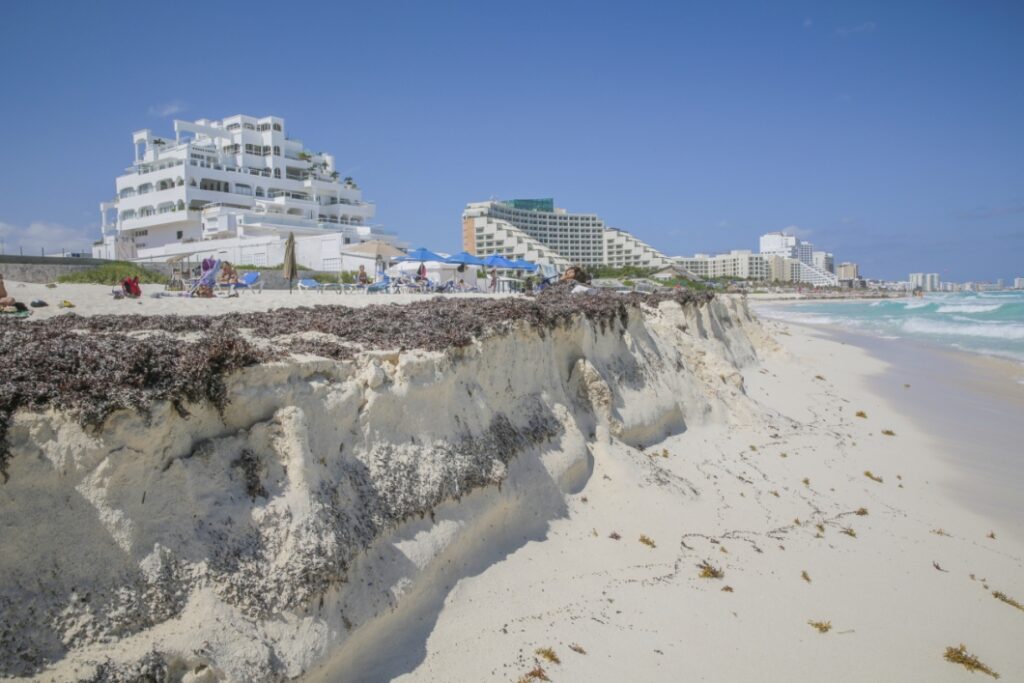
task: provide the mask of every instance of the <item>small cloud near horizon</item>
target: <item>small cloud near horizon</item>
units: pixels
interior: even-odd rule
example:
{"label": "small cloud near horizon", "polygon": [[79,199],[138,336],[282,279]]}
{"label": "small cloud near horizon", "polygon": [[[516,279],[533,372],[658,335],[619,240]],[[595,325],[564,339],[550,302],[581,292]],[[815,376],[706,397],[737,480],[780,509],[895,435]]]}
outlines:
{"label": "small cloud near horizon", "polygon": [[805,239],[812,234],[814,230],[802,228],[796,225],[791,225],[781,229],[784,234],[796,236],[801,239]]}
{"label": "small cloud near horizon", "polygon": [[837,29],[837,34],[844,37],[859,34],[864,34],[874,32],[878,25],[874,22],[868,21],[853,26],[841,27]]}
{"label": "small cloud near horizon", "polygon": [[187,108],[182,102],[175,100],[168,102],[149,106],[147,111],[149,115],[159,117],[168,117],[183,111]]}
{"label": "small cloud near horizon", "polygon": [[88,251],[92,243],[99,238],[99,230],[94,227],[85,227],[73,228],[59,224],[42,221],[33,221],[27,226],[20,226],[0,221],[0,239],[3,243],[5,254],[15,254],[22,250],[29,255],[39,255],[44,248],[47,254],[59,254],[61,249],[72,251]]}

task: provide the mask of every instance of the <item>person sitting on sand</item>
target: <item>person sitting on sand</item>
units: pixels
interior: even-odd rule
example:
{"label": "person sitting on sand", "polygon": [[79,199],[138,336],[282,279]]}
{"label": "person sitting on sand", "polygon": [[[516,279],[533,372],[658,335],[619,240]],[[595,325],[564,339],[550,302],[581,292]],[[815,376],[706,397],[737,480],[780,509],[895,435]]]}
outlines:
{"label": "person sitting on sand", "polygon": [[16,303],[14,298],[8,295],[7,291],[4,285],[3,276],[4,275],[0,274],[0,307],[5,306],[12,306]]}
{"label": "person sitting on sand", "polygon": [[133,276],[126,276],[121,282],[122,290],[125,296],[133,298],[139,298],[142,294],[139,282],[139,275]]}
{"label": "person sitting on sand", "polygon": [[364,265],[360,265],[358,269],[357,278],[357,283],[360,285],[369,285],[369,278]]}
{"label": "person sitting on sand", "polygon": [[240,281],[236,270],[230,262],[224,261],[222,264],[218,279],[221,284],[236,284]]}

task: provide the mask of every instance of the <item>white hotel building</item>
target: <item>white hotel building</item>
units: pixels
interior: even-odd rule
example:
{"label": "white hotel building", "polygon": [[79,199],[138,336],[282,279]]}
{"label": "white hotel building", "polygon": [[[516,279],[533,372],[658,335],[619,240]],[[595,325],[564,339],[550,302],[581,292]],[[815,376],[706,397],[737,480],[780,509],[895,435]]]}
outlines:
{"label": "white hotel building", "polygon": [[769,260],[772,280],[802,282],[816,287],[825,286],[838,286],[839,282],[834,272],[834,259],[831,253],[819,251],[815,252],[811,243],[801,240],[797,237],[783,232],[773,232],[762,235],[759,241],[760,253]]}
{"label": "white hotel building", "polygon": [[316,270],[333,271],[348,269],[345,247],[375,238],[394,244],[397,238],[367,224],[376,211],[350,177],[340,181],[333,155],[309,151],[300,140],[288,137],[283,118],[236,115],[222,120],[174,121],[174,137],[168,140],[143,129],[133,133],[134,163],[116,181],[116,198],[101,204],[102,239],[92,247],[95,258],[161,262],[175,256],[214,257],[244,264],[275,265],[283,262],[285,241],[289,233],[295,233],[297,261]]}
{"label": "white hotel building", "polygon": [[606,226],[595,214],[572,214],[563,209],[555,207],[552,199],[518,199],[505,201],[493,200],[468,204],[463,213],[463,249],[472,254],[484,256],[496,253],[511,259],[521,259],[542,264],[550,264],[562,269],[572,265],[590,266],[603,265],[616,267],[633,266],[657,268],[670,264],[671,259],[627,232]]}

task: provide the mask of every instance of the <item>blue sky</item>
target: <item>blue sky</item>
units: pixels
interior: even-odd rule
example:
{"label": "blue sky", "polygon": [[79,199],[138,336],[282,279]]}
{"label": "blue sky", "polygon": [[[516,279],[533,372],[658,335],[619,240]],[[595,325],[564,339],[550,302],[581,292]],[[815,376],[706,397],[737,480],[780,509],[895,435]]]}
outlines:
{"label": "blue sky", "polygon": [[460,248],[460,212],[468,200],[552,196],[569,211],[593,212],[671,255],[756,247],[759,233],[790,227],[840,259],[857,261],[868,276],[904,278],[909,271],[939,271],[946,280],[1024,276],[1024,3],[1010,1],[916,2],[465,2],[197,3],[5,2],[0,30],[0,125],[6,136],[0,151],[0,236],[7,251],[81,246],[98,237],[98,203],[114,195],[114,178],[132,161],[131,132],[145,127],[169,135],[173,118],[218,118],[237,113],[284,116],[291,132],[316,150],[330,151],[378,206],[377,221],[416,245],[451,251]]}

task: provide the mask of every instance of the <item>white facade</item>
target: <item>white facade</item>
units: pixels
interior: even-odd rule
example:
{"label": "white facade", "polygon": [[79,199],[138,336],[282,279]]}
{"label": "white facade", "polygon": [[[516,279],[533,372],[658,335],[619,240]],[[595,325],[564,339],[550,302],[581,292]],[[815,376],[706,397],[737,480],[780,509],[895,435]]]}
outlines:
{"label": "white facade", "polygon": [[734,250],[726,254],[715,255],[697,254],[691,257],[677,257],[675,262],[701,278],[710,279],[724,277],[731,277],[755,280],[771,280],[771,272],[768,258],[761,254],[755,254],[749,250]]}
{"label": "white facade", "polygon": [[[838,286],[838,279],[830,267],[834,261],[832,254],[825,252],[815,252],[811,243],[803,241],[795,236],[781,232],[774,232],[761,235],[759,243],[761,255],[772,258],[772,280],[801,282],[817,287]],[[798,261],[800,267],[778,261],[778,259]],[[816,253],[821,255],[816,258]]]}
{"label": "white facade", "polygon": [[1014,289],[1019,290],[1024,290],[1024,277],[1016,277],[1014,280]]}
{"label": "white facade", "polygon": [[836,272],[837,276],[840,281],[851,280],[855,280],[859,279],[859,269],[858,264],[850,262],[843,262],[837,267]]}
{"label": "white facade", "polygon": [[309,151],[300,140],[287,137],[284,120],[274,116],[261,118],[238,115],[219,120],[174,121],[174,139],[160,138],[147,129],[133,133],[135,160],[116,181],[116,198],[101,204],[102,240],[93,246],[93,257],[142,261],[164,261],[174,255],[212,256],[243,264],[274,265],[283,262],[284,240],[294,232],[299,263],[317,270],[346,270],[344,246],[374,239],[395,243],[396,237],[367,225],[376,207],[362,198],[362,192],[350,177],[340,181],[333,155]]}
{"label": "white facade", "polygon": [[927,292],[940,291],[940,279],[938,273],[912,273],[908,276],[911,289],[920,289]]}
{"label": "white facade", "polygon": [[834,257],[832,253],[823,251],[813,251],[811,265],[820,270],[831,273],[835,273],[834,262]]}
{"label": "white facade", "polygon": [[625,231],[608,227],[594,214],[572,214],[553,206],[553,199],[535,200],[487,201],[468,204],[463,213],[463,250],[481,256],[497,253],[510,258],[520,258],[539,263],[549,263],[561,268],[574,264],[585,266],[606,265],[616,267],[628,266],[660,267],[671,263],[668,257]]}

